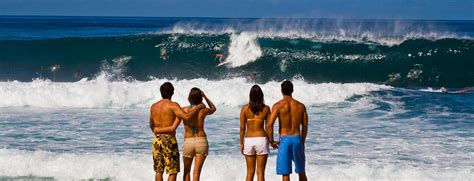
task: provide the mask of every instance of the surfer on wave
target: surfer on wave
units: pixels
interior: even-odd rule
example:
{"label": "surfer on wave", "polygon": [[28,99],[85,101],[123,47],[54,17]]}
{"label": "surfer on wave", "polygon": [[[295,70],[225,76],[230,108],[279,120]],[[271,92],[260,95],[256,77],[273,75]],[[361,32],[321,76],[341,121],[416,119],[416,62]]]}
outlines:
{"label": "surfer on wave", "polygon": [[463,94],[468,92],[469,90],[468,88],[460,89],[462,90],[452,91],[447,91],[449,90],[445,87],[441,87],[440,89],[441,93],[452,94]]}

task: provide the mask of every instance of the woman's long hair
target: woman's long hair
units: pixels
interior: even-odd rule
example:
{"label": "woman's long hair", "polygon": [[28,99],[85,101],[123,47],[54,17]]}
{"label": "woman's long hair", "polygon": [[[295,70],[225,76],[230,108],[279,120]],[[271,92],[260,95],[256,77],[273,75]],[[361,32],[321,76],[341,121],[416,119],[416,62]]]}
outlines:
{"label": "woman's long hair", "polygon": [[264,101],[264,95],[261,89],[258,85],[254,85],[251,89],[249,95],[250,99],[249,104],[250,109],[254,114],[258,114],[262,111],[265,106]]}
{"label": "woman's long hair", "polygon": [[190,90],[188,98],[189,103],[193,105],[197,105],[201,103],[202,103],[203,99],[201,90],[198,88],[194,87]]}

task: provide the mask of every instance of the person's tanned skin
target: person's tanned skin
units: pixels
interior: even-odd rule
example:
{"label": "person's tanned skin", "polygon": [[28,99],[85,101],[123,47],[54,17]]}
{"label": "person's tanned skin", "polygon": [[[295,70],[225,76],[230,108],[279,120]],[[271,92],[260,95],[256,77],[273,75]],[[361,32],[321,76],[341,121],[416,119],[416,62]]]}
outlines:
{"label": "person's tanned skin", "polygon": [[[269,140],[273,148],[277,148],[279,142],[274,140],[274,133],[273,126],[277,117],[279,120],[279,132],[280,136],[301,136],[302,142],[304,146],[308,130],[308,117],[305,105],[296,100],[290,95],[283,95],[283,99],[273,105],[269,120],[266,129]],[[299,174],[299,180],[304,181],[308,180],[304,172]],[[290,179],[289,175],[283,175],[282,178],[285,181]]]}
{"label": "person's tanned skin", "polygon": [[[175,132],[178,125],[181,119],[185,119],[186,120],[198,113],[201,109],[205,108],[205,105],[201,104],[195,107],[188,112],[190,113],[185,113],[181,108],[178,103],[171,101],[171,98],[165,98],[155,103],[151,106],[150,121],[150,127],[154,134],[169,134],[175,136]],[[155,180],[159,181],[163,181],[163,173],[157,172],[155,176]],[[172,174],[168,176],[168,180],[176,180],[177,174]]]}

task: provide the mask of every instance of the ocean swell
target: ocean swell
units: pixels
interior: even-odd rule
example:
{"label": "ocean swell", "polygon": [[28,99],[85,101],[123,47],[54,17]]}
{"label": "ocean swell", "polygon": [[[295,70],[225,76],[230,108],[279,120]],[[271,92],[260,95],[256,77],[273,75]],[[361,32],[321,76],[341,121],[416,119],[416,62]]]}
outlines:
{"label": "ocean swell", "polygon": [[[253,83],[248,82],[245,78],[236,78],[217,81],[213,81],[204,79],[180,80],[156,79],[148,81],[109,81],[104,73],[103,74],[92,80],[88,80],[84,79],[76,82],[53,82],[49,80],[35,80],[32,82],[0,82],[0,107],[24,106],[37,107],[59,108],[64,107],[89,108],[113,108],[136,107],[147,107],[156,101],[160,99],[159,87],[164,82],[169,81],[173,83],[175,88],[174,100],[183,105],[187,104],[186,98],[191,87],[198,87],[205,91],[213,100],[216,105],[223,106],[237,107],[246,103],[248,98],[248,92]],[[346,84],[334,83],[311,84],[301,80],[295,80],[295,97],[302,99],[304,103],[311,105],[319,103],[340,102],[354,95],[362,95],[372,91],[390,88],[386,86],[367,83]],[[279,82],[272,81],[261,85],[265,94],[266,102],[270,104],[275,102],[281,98],[280,87]]]}

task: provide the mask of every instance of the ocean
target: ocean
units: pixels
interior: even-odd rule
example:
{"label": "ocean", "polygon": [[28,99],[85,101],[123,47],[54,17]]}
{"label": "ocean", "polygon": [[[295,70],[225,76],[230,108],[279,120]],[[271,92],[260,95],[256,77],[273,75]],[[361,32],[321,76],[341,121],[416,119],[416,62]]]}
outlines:
{"label": "ocean", "polygon": [[[189,104],[186,99],[191,87],[201,87],[217,107],[217,112],[207,118],[205,128],[209,139],[210,151],[201,175],[202,180],[244,180],[246,172],[245,161],[239,150],[239,119],[240,107],[247,103],[250,87],[254,84],[261,85],[267,105],[272,105],[281,98],[280,83],[284,79],[292,80],[295,86],[294,97],[307,105],[309,117],[309,132],[306,145],[306,167],[309,180],[474,180],[474,89],[462,94],[441,93],[441,86],[453,91],[474,86],[474,21],[440,20],[279,19],[179,18],[112,17],[62,17],[0,16],[0,180],[152,180],[154,176],[151,149],[153,135],[149,127],[149,106],[160,99],[159,86],[166,81],[173,82],[175,89],[173,100],[184,106]],[[270,152],[265,175],[268,180],[279,180],[275,170],[276,149]],[[176,131],[180,150],[183,143],[183,125]]]}

